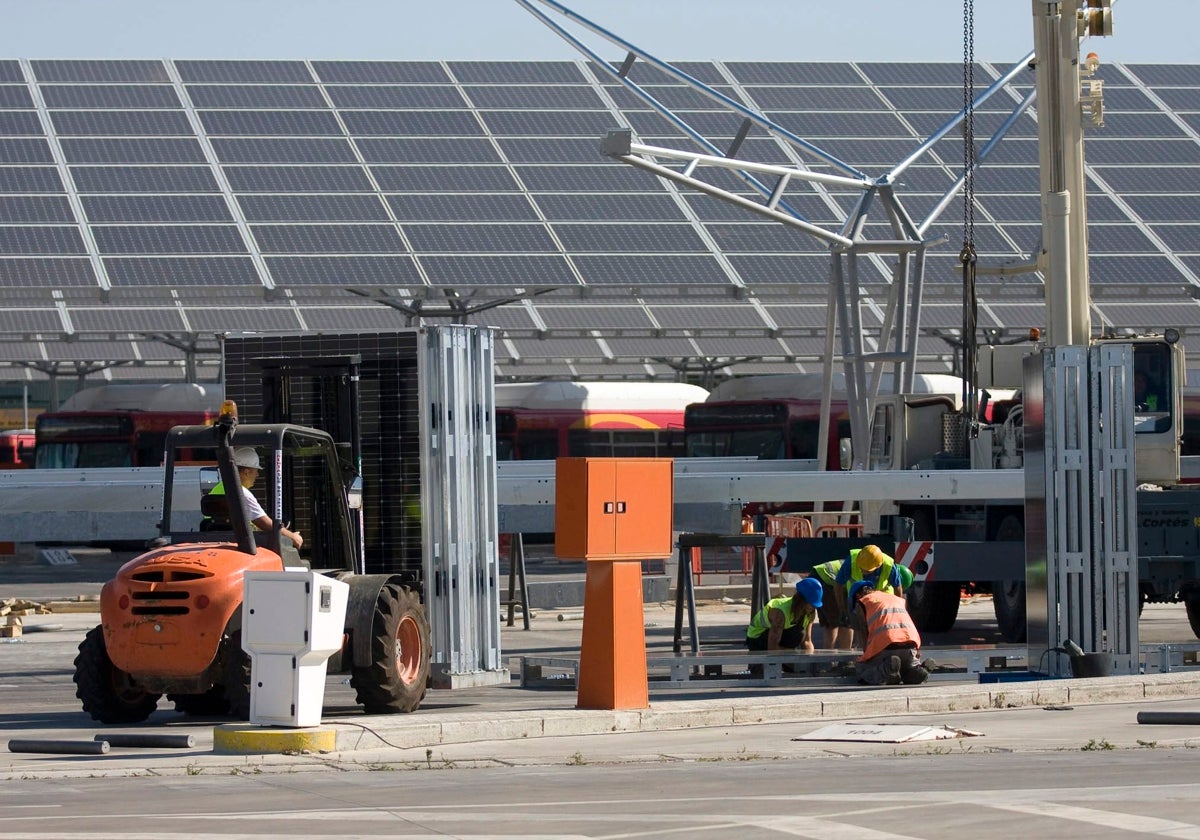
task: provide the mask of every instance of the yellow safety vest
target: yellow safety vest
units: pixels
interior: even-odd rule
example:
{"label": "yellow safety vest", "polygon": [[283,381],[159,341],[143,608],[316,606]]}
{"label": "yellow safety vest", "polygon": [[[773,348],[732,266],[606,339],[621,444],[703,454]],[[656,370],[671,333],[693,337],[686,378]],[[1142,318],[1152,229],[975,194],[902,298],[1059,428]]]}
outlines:
{"label": "yellow safety vest", "polygon": [[[784,631],[796,625],[793,614],[792,604],[793,596],[773,598],[754,616],[747,630],[747,638],[759,638],[770,629],[769,610],[776,609],[782,611],[785,616]],[[813,612],[806,612],[803,617],[801,625],[802,629],[807,628],[811,623],[813,616]]]}

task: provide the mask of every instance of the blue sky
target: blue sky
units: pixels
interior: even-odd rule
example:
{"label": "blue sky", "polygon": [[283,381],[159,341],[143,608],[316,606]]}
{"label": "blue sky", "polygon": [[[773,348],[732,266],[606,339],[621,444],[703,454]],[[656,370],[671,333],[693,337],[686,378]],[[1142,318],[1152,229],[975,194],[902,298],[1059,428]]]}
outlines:
{"label": "blue sky", "polygon": [[[413,60],[441,59],[530,60],[577,58],[579,54],[512,0],[89,0],[0,0],[0,56],[37,58],[299,58]],[[962,50],[961,0],[858,0],[852,3],[823,0],[566,0],[566,5],[663,59],[931,61],[959,61]],[[1088,44],[1106,61],[1198,63],[1200,54],[1194,23],[1200,0],[1122,0],[1114,6],[1115,36]],[[975,0],[976,58],[1002,63],[1016,60],[1032,49],[1032,5],[1030,0]],[[604,47],[602,56],[620,58],[616,48]]]}

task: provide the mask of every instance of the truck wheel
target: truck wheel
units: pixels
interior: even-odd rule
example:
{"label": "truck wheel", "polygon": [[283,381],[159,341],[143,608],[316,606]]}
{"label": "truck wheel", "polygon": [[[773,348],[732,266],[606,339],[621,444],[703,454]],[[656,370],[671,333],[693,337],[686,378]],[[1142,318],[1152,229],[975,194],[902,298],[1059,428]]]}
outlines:
{"label": "truck wheel", "polygon": [[1200,593],[1186,595],[1185,602],[1186,613],[1193,633],[1200,640]]}
{"label": "truck wheel", "polygon": [[79,646],[79,653],[74,661],[75,671],[73,679],[77,687],[76,696],[82,701],[83,709],[94,719],[107,724],[135,723],[143,721],[155,711],[160,694],[148,692],[136,684],[129,675],[114,666],[106,651],[102,626],[98,626],[89,631]]}
{"label": "truck wheel", "polygon": [[[993,607],[999,631],[1004,640],[1010,643],[1025,643],[1027,635],[1026,584],[1023,579],[992,581]],[[1016,515],[1008,515],[1001,520],[992,538],[996,541],[1022,541],[1024,537],[1023,521]]]}
{"label": "truck wheel", "polygon": [[372,628],[373,634],[371,645],[372,662],[369,666],[353,668],[350,681],[357,694],[357,700],[368,714],[389,714],[415,711],[424,697],[429,676],[431,652],[430,629],[424,609],[416,592],[407,587],[387,583],[382,587],[376,603]]}
{"label": "truck wheel", "polygon": [[176,711],[186,715],[203,717],[222,716],[228,714],[229,704],[226,698],[223,686],[217,685],[203,694],[168,694],[166,699],[174,703]]}
{"label": "truck wheel", "polygon": [[223,674],[224,678],[223,693],[228,715],[239,720],[250,720],[251,673],[251,658],[242,648],[241,639],[241,631],[237,630],[227,636]]}
{"label": "truck wheel", "polygon": [[913,583],[905,592],[906,600],[909,613],[920,632],[938,633],[951,631],[955,623],[960,603],[961,584],[954,582],[925,581]]}

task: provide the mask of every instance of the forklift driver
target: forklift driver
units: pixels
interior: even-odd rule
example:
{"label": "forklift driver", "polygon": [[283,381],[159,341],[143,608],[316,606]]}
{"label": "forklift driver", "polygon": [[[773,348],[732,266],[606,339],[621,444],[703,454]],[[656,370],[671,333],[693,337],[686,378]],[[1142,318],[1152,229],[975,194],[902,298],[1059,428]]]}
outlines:
{"label": "forklift driver", "polygon": [[[250,489],[257,479],[261,466],[257,451],[251,447],[236,447],[234,451],[234,463],[238,471],[244,505],[250,522],[260,531],[270,531],[274,524]],[[285,527],[280,527],[281,535],[290,539],[298,550],[303,544],[303,539],[300,534]],[[208,495],[223,495],[225,491],[222,483],[218,483]]]}

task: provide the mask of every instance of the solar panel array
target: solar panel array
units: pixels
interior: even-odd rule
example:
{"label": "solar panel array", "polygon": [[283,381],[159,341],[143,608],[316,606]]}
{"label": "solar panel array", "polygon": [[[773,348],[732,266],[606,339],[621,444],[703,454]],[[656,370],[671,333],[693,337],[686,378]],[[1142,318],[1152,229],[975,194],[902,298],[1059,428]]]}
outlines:
{"label": "solar panel array", "polygon": [[[598,140],[611,127],[631,126],[639,142],[695,150],[685,135],[588,62],[426,62],[67,60],[7,60],[0,70],[0,381],[118,366],[116,378],[179,378],[188,354],[199,360],[201,379],[215,375],[216,333],[385,330],[446,318],[497,326],[499,377],[674,377],[679,370],[747,373],[810,370],[823,351],[829,258],[818,240],[601,157]],[[1200,348],[1200,64],[1104,66],[1106,126],[1090,130],[1087,144],[1093,323],[1108,330],[1180,327],[1196,356]],[[886,172],[961,107],[961,68],[954,64],[685,62],[682,69],[870,174]],[[1040,243],[1036,122],[1025,114],[977,178],[976,243],[984,265],[1025,258]],[[932,229],[949,239],[928,261],[921,350],[925,370],[948,370],[959,330],[961,202],[956,200]],[[1042,283],[1037,275],[980,277],[980,327],[999,340],[1045,325]],[[641,63],[630,76],[721,149],[733,141],[742,120]],[[953,132],[906,174],[898,192],[912,216],[922,217],[956,178],[962,161],[961,135]],[[793,205],[815,222],[839,222],[857,195],[836,190],[788,194]],[[1028,72],[977,112],[976,136],[983,142],[1034,84]],[[796,152],[758,129],[750,131],[737,156],[765,163],[797,164]],[[881,301],[887,290],[887,265],[869,263],[866,292]],[[981,63],[974,77],[985,85],[1008,68]]]}

